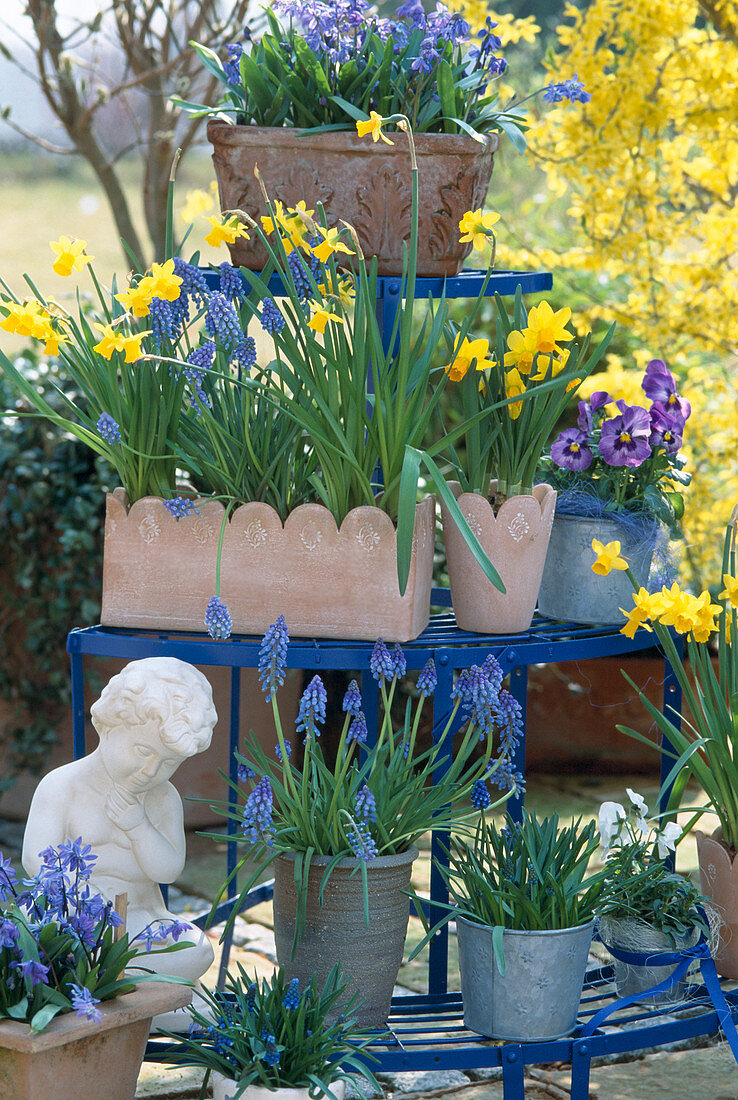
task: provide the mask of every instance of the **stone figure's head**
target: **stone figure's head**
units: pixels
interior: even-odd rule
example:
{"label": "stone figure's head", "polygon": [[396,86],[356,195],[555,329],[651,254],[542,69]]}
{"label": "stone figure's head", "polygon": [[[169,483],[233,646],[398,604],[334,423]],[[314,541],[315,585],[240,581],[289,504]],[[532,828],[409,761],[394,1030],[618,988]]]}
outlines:
{"label": "stone figure's head", "polygon": [[167,780],[184,760],[208,748],[217,718],[209,682],[197,668],[176,658],[155,657],[131,662],[110,680],[90,710],[92,722],[100,738],[100,747],[106,768],[112,779],[132,791],[140,791]]}

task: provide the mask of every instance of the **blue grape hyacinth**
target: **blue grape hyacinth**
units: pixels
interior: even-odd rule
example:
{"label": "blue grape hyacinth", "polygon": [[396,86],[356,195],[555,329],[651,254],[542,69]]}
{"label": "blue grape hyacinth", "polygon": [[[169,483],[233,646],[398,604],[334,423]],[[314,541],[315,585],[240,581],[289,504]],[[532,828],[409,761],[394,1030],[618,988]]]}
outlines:
{"label": "blue grape hyacinth", "polygon": [[281,614],[274,623],[270,625],[264,635],[259,652],[258,675],[267,703],[273,699],[278,689],[284,682],[286,674],[286,662],[289,638],[285,617]]}

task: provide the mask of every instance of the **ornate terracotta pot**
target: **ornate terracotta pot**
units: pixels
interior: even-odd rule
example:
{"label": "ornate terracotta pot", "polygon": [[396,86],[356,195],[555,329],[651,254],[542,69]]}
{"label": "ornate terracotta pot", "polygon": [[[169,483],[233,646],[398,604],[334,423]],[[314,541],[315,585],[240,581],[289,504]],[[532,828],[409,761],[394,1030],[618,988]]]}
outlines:
{"label": "ornate terracotta pot", "polygon": [[[263,196],[253,170],[257,164],[270,198],[291,207],[304,198],[309,210],[322,203],[330,225],[343,219],[355,227],[366,258],[377,256],[379,276],[402,274],[403,242],[409,241],[411,218],[411,175],[407,141],[403,134],[393,136],[394,146],[369,140],[349,131],[311,134],[287,127],[263,128],[233,125],[210,119],[206,132],[214,148],[213,156],[222,210],[243,210],[256,220],[265,212]],[[467,135],[414,134],[419,170],[419,217],[418,274],[422,276],[452,275],[459,271],[472,245],[459,243],[459,220],[465,211],[483,206],[500,137],[496,134],[487,135],[484,146]],[[266,262],[266,252],[253,231],[248,242],[242,238],[229,248],[234,265],[260,270]]]}
{"label": "ornate terracotta pot", "polygon": [[[233,619],[233,634],[261,634],[282,613],[293,636],[405,642],[416,637],[429,622],[434,541],[435,501],[429,496],[417,505],[410,573],[405,595],[400,595],[397,574],[396,530],[388,515],[376,507],[364,506],[352,510],[338,529],[331,513],[320,504],[305,504],[292,511],[284,524],[271,506],[259,502],[240,505],[231,516],[224,536],[221,560],[221,595]],[[203,631],[204,611],[214,592],[217,548],[224,511],[222,503],[208,500],[198,505],[199,512],[177,522],[166,510],[160,498],[146,497],[128,507],[124,491],[119,489],[107,497],[101,622],[105,626]]]}
{"label": "ornate terracotta pot", "polygon": [[702,892],[710,898],[719,911],[724,922],[719,931],[719,944],[713,955],[718,973],[725,978],[738,979],[738,854],[729,850],[722,841],[722,833],[719,829],[709,836],[695,829]]}
{"label": "ornate terracotta pot", "polygon": [[[529,627],[534,614],[555,509],[556,493],[548,484],[534,485],[532,494],[513,497],[503,502],[496,516],[489,499],[479,494],[462,493],[458,482],[450,482],[450,487],[471,527],[506,587],[506,593],[499,592],[485,576],[442,501],[443,528],[452,600],[457,622],[461,629],[486,634],[504,634],[521,632]],[[497,482],[490,484],[490,498],[495,493]]]}

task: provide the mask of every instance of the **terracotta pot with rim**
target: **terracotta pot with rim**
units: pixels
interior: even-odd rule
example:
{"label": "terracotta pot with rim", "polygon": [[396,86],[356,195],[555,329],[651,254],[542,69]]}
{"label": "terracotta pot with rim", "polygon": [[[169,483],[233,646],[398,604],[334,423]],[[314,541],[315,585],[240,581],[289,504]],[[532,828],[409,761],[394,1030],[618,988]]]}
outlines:
{"label": "terracotta pot with rim", "polygon": [[718,973],[725,978],[738,979],[738,854],[728,849],[722,839],[722,831],[719,827],[711,836],[695,829],[702,892],[709,897],[718,910],[723,922],[719,930],[717,948],[712,952]]}
{"label": "terracotta pot with rim", "polygon": [[529,627],[535,610],[555,508],[556,491],[547,484],[534,485],[532,494],[511,497],[502,504],[496,515],[490,500],[496,491],[497,481],[491,481],[489,499],[477,493],[462,493],[458,482],[450,482],[449,486],[470,525],[506,587],[506,593],[499,592],[486,577],[442,500],[441,509],[452,602],[458,625],[461,629],[484,634],[520,633]]}
{"label": "terracotta pot with rim", "polygon": [[[374,142],[349,131],[313,134],[289,127],[263,128],[209,120],[206,133],[214,148],[213,156],[222,210],[244,210],[258,223],[266,208],[254,168],[257,164],[270,198],[291,207],[304,199],[309,210],[323,204],[329,226],[345,220],[355,228],[367,260],[377,255],[379,275],[402,275],[403,242],[409,241],[411,217],[411,173],[407,142],[403,134],[392,135],[393,146]],[[486,134],[484,146],[467,135],[414,134],[419,170],[419,213],[418,276],[456,275],[472,245],[459,243],[459,221],[464,212],[481,207],[486,197],[500,135]],[[266,252],[254,231],[247,242],[243,237],[229,247],[233,264],[261,271],[266,262]]]}
{"label": "terracotta pot with rim", "polygon": [[7,1019],[0,1021],[0,1096],[12,1100],[99,1100],[129,1100],[133,1097],[153,1017],[185,1006],[191,1000],[192,990],[177,984],[158,982],[148,982],[138,986],[134,991],[98,1005],[103,1017],[101,1024],[78,1018],[73,1012],[58,1016],[40,1033],[32,1032],[29,1024]]}
{"label": "terracotta pot with rim", "polygon": [[[389,516],[378,507],[364,506],[353,509],[338,528],[332,515],[323,505],[310,503],[296,507],[283,524],[276,511],[262,502],[242,504],[231,514],[224,537],[221,560],[221,595],[233,619],[233,634],[260,635],[282,613],[293,636],[407,642],[420,634],[429,621],[435,526],[435,498],[429,496],[417,504],[410,571],[405,595],[399,595],[396,530]],[[122,488],[107,496],[101,622],[105,626],[202,631],[205,608],[215,589],[216,555],[224,508],[218,500],[198,503],[199,514],[176,521],[158,498],[146,496],[129,507]]]}
{"label": "terracotta pot with rim", "polygon": [[298,899],[294,879],[294,854],[281,854],[276,861],[273,900],[276,955],[288,978],[298,977],[302,987],[314,976],[318,987],[322,987],[336,962],[340,962],[343,976],[349,980],[348,996],[357,992],[359,996],[355,1011],[358,1026],[382,1027],[387,1020],[393,989],[402,960],[409,915],[409,895],[412,865],[419,853],[415,846],[404,852],[375,858],[367,863],[369,911],[369,927],[365,924],[362,880],[359,859],[347,858],[338,861],[326,885],[321,906],[318,895],[323,873],[333,857],[315,855],[310,863],[304,929],[293,954]]}

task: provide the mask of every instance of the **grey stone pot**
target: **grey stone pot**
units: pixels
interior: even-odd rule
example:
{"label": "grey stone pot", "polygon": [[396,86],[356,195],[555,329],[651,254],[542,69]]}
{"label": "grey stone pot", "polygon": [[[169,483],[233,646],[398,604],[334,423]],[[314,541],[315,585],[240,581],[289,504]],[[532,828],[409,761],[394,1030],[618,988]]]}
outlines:
{"label": "grey stone pot", "polygon": [[621,543],[621,553],[628,561],[640,586],[647,582],[655,545],[656,529],[651,543],[635,543],[617,522],[597,517],[584,517],[555,514],[538,597],[538,610],[541,615],[556,620],[586,624],[623,624],[624,618],[621,608],[627,611],[633,609],[632,586],[624,571],[613,571],[605,577],[594,574],[591,567],[595,559],[591,541],[596,538],[604,544],[617,540]]}
{"label": "grey stone pot", "polygon": [[356,991],[363,1000],[356,1013],[361,1026],[384,1026],[388,1016],[393,989],[402,959],[409,914],[409,892],[412,863],[418,855],[418,849],[412,846],[408,851],[395,855],[381,856],[367,863],[369,914],[369,927],[365,922],[360,860],[352,858],[341,860],[333,870],[324,891],[322,907],[318,899],[321,878],[332,857],[314,856],[309,871],[304,933],[292,955],[298,899],[294,879],[294,854],[282,854],[275,861],[274,904],[274,924],[277,958],[289,978],[298,977],[302,986],[314,977],[321,988],[336,963],[340,961],[344,976],[349,979],[349,995]]}
{"label": "grey stone pot", "polygon": [[[684,1000],[688,984],[687,974],[668,990],[655,994],[648,992],[655,986],[667,979],[677,966],[642,966],[630,964],[613,957],[613,970],[615,987],[619,998],[638,993],[642,995],[638,1003],[651,1007],[674,1005]],[[678,938],[676,947],[669,937],[657,929],[641,921],[633,919],[620,920],[605,916],[599,920],[600,935],[605,944],[628,951],[658,952],[669,952],[693,946],[698,942],[699,930],[695,927],[689,935]]]}
{"label": "grey stone pot", "polygon": [[570,1034],[574,1029],[583,986],[588,954],[594,927],[594,920],[585,925],[569,929],[533,932],[505,930],[503,935],[505,974],[500,975],[495,961],[491,926],[476,924],[458,915],[456,919],[465,1026],[486,1037],[516,1042],[553,1040]]}

